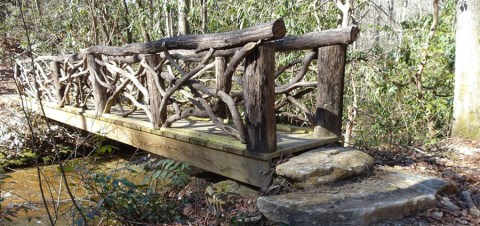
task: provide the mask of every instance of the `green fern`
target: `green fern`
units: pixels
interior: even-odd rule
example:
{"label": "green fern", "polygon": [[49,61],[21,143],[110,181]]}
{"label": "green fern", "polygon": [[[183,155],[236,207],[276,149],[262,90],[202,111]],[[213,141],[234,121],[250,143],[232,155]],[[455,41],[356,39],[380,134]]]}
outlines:
{"label": "green fern", "polygon": [[174,186],[185,186],[189,182],[190,178],[187,172],[188,164],[183,162],[179,162],[174,160],[168,159],[162,159],[157,161],[153,159],[144,164],[145,171],[149,172],[145,179],[148,180],[159,180],[165,182],[170,182]]}

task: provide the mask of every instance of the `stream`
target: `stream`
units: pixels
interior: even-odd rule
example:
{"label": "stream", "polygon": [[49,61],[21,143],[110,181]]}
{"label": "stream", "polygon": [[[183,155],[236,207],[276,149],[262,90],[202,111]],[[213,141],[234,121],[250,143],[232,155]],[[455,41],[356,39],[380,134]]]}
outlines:
{"label": "stream", "polygon": [[[17,169],[12,172],[4,173],[9,176],[6,177],[1,185],[1,197],[4,199],[1,205],[2,212],[8,216],[12,221],[1,222],[0,225],[50,225],[47,213],[43,204],[41,193],[39,185],[36,166],[27,168]],[[69,195],[65,188],[65,184],[60,173],[57,165],[41,166],[43,188],[48,204],[50,211],[53,215],[54,205],[58,212],[56,225],[72,225],[72,219],[71,212],[73,205]],[[65,165],[67,180],[72,193],[77,199],[82,199],[87,195],[81,179],[81,171],[77,170],[76,164],[90,165],[95,171],[108,173],[125,165],[126,160],[119,158],[115,158],[103,161],[101,163],[88,161],[81,159],[68,162]],[[93,171],[83,171],[83,175],[90,173]],[[10,210],[16,210],[12,214],[8,214]]]}

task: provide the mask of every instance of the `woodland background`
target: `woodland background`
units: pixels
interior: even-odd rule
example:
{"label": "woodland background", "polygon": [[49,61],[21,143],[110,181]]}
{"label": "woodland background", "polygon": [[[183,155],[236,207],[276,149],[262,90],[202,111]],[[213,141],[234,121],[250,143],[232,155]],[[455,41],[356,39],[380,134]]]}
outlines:
{"label": "woodland background", "polygon": [[[296,35],[348,25],[357,25],[361,30],[359,39],[348,47],[344,94],[343,133],[347,144],[362,147],[375,158],[375,164],[406,167],[411,171],[435,175],[454,183],[462,190],[470,191],[475,202],[480,203],[478,156],[469,157],[441,152],[444,141],[450,137],[452,128],[455,52],[456,0],[435,0],[431,1],[413,0],[243,0],[35,0],[27,1],[1,0],[0,5],[0,74],[11,75],[11,67],[16,59],[32,56],[69,54],[94,45],[106,45],[121,46],[128,43],[154,41],[166,37],[187,34],[216,33],[244,28],[283,17],[289,35]],[[81,163],[87,167],[80,168],[80,175],[87,175],[85,181],[77,186],[99,188],[92,196],[83,200],[86,215],[93,214],[93,218],[100,216],[126,224],[133,220],[145,222],[191,222],[195,225],[219,220],[212,215],[208,215],[205,206],[204,193],[207,182],[193,178],[186,179],[187,165],[168,160],[154,160],[141,155],[139,163],[129,164],[141,173],[130,173],[131,178],[116,179],[110,174],[92,174],[91,159]],[[41,150],[43,154],[34,153],[27,143],[30,135],[17,132],[26,129],[25,122],[16,121],[6,105],[0,107],[0,166],[25,165],[41,158],[44,163],[56,164],[55,159],[61,156],[51,156],[51,150]],[[468,215],[467,206],[458,196],[445,197],[459,209],[453,210],[444,205],[421,215],[417,219],[404,221],[408,225],[421,222],[444,224],[474,224],[480,220]],[[242,217],[258,214],[253,200],[244,198],[236,201],[234,210],[222,219],[229,224]],[[97,153],[106,154],[129,148],[113,146],[97,137],[89,137],[93,140],[88,144]],[[87,139],[55,125],[54,132],[72,144]],[[76,161],[71,153],[79,153],[84,150],[74,145],[76,149],[61,146],[62,155],[72,162]],[[170,185],[158,180],[167,170],[165,166],[173,166],[174,177],[168,178]],[[287,54],[276,60],[277,66],[298,58],[296,54]],[[28,43],[21,17],[22,8],[33,51],[28,52]],[[11,210],[0,207],[0,223],[9,217]],[[147,186],[131,183],[139,174],[146,178]],[[34,132],[40,138],[44,137],[42,123],[37,123]],[[313,109],[315,100],[312,96],[303,103]],[[163,191],[158,194],[157,183],[163,184]],[[21,129],[12,129],[9,123],[15,123]],[[13,84],[7,87],[10,92],[15,92]],[[0,173],[0,186],[5,178]],[[473,142],[469,145],[480,147],[478,143]],[[127,186],[118,186],[118,180]],[[132,199],[135,205],[125,202]],[[2,95],[6,89],[0,89]]]}
{"label": "woodland background", "polygon": [[[455,0],[438,1],[439,17],[434,16],[432,2],[417,0],[356,0],[346,2],[350,4],[348,24],[360,26],[361,32],[359,40],[349,47],[345,89],[344,119],[347,143],[371,146],[382,144],[408,146],[433,144],[448,136],[451,130],[455,52]],[[87,1],[51,1],[35,0],[22,3],[27,24],[31,32],[34,55],[53,55],[73,53],[93,45],[123,45],[127,43],[151,41],[184,33],[213,33],[240,29],[281,17],[285,20],[288,35],[293,35],[334,28],[341,26],[343,14],[335,2],[322,0],[308,1],[297,0],[241,1],[185,0]],[[27,43],[19,14],[19,1],[6,1],[0,2],[1,63],[11,65],[15,58],[26,56]],[[435,31],[430,33],[432,25]]]}

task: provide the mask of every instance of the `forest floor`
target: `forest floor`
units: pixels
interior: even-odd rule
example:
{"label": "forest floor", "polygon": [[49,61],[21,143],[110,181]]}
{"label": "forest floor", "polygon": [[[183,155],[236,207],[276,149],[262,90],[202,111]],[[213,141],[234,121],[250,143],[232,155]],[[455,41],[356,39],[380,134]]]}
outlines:
{"label": "forest floor", "polygon": [[[363,150],[374,157],[376,166],[384,165],[388,166],[397,167],[413,173],[435,176],[441,178],[454,184],[458,189],[457,193],[449,195],[443,195],[438,197],[439,201],[437,207],[427,210],[409,218],[377,224],[383,226],[392,225],[480,225],[480,218],[473,215],[469,212],[467,204],[462,196],[462,192],[467,191],[471,193],[471,198],[476,206],[480,208],[480,142],[476,142],[457,139],[447,139],[428,150],[422,150],[419,148],[412,148],[410,149],[391,147],[374,148]],[[260,214],[255,208],[255,198],[246,198],[238,199],[229,212],[225,213],[225,216],[218,220],[205,209],[205,203],[203,197],[190,197],[196,200],[184,210],[184,214],[189,215],[193,225],[230,225],[233,221],[229,219],[239,219],[239,216],[254,216]],[[277,225],[264,220],[259,225]]]}
{"label": "forest floor", "polygon": [[10,67],[6,65],[0,64],[0,95],[8,94],[12,94],[16,93],[16,88],[13,77],[13,72]]}
{"label": "forest floor", "polygon": [[[480,225],[480,217],[476,217],[469,213],[467,204],[461,195],[463,191],[469,191],[474,204],[480,208],[480,142],[456,139],[447,139],[426,150],[412,147],[408,148],[388,147],[371,148],[364,150],[375,158],[375,165],[385,165],[403,168],[411,172],[436,176],[452,183],[457,186],[458,190],[456,194],[439,197],[440,202],[438,206],[418,214],[412,217],[392,222],[386,222],[378,225]],[[192,225],[230,225],[245,217],[259,216],[260,214],[256,208],[255,197],[239,197],[223,215],[216,216],[208,210],[204,192],[207,186],[216,180],[211,175],[193,180],[177,196],[185,201],[181,208],[184,215]],[[7,67],[0,65],[0,95],[7,94],[15,94],[16,90],[13,78],[13,74]],[[5,116],[5,106],[0,106],[0,118]],[[263,219],[257,225],[275,225]]]}

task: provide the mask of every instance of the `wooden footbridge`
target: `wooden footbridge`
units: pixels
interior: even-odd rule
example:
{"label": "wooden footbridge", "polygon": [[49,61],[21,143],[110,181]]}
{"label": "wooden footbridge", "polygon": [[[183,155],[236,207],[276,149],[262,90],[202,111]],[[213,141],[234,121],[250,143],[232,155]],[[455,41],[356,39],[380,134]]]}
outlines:
{"label": "wooden footbridge", "polygon": [[[341,134],[344,71],[347,45],[355,41],[359,30],[355,27],[350,27],[285,37],[286,31],[283,21],[280,19],[245,29],[224,33],[170,37],[153,42],[128,44],[122,47],[96,46],[81,50],[78,54],[55,56],[40,56],[33,60],[18,60],[15,65],[15,76],[21,96],[33,110],[39,110],[42,105],[48,118],[131,145],[162,156],[189,163],[200,168],[260,187],[269,183],[268,174],[272,160],[286,154],[303,151],[338,141]],[[315,60],[318,66],[313,66]]]}

